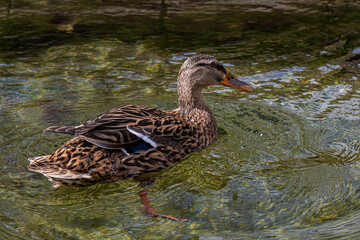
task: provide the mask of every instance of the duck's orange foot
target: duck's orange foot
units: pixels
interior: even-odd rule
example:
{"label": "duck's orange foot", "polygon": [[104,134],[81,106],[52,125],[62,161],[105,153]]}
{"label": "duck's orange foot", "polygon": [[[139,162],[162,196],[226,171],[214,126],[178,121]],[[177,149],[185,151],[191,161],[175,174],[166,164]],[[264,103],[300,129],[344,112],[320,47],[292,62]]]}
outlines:
{"label": "duck's orange foot", "polygon": [[149,212],[151,213],[146,213],[146,215],[154,217],[164,218],[174,221],[179,221],[185,222],[189,221],[186,219],[182,219],[167,215],[160,214],[153,212]]}
{"label": "duck's orange foot", "polygon": [[147,195],[149,191],[148,189],[141,189],[138,194],[140,196],[142,204],[145,206],[146,211],[146,215],[154,217],[157,217],[169,219],[175,221],[179,221],[186,222],[189,220],[185,219],[181,219],[166,215],[155,213],[155,211],[153,207],[152,207],[148,198]]}

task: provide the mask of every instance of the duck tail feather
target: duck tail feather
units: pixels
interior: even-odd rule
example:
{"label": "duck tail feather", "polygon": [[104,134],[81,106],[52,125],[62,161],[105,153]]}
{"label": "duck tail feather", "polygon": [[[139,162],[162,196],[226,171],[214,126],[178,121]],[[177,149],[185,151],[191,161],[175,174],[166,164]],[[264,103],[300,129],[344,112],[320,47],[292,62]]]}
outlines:
{"label": "duck tail feather", "polygon": [[42,160],[47,160],[50,155],[45,155],[43,156],[39,156],[28,158],[28,160],[30,163],[30,165],[35,162],[44,161]]}
{"label": "duck tail feather", "polygon": [[75,135],[76,131],[77,128],[74,126],[52,126],[47,128],[42,132],[59,133],[63,133],[68,134]]}
{"label": "duck tail feather", "polygon": [[42,174],[50,179],[76,179],[87,178],[91,178],[91,175],[88,173],[82,173],[71,171],[72,170],[62,168],[60,164],[54,163],[50,163],[48,160],[49,155],[45,156],[42,156],[30,158],[28,159],[30,162],[28,166],[28,170],[30,171],[37,172]]}

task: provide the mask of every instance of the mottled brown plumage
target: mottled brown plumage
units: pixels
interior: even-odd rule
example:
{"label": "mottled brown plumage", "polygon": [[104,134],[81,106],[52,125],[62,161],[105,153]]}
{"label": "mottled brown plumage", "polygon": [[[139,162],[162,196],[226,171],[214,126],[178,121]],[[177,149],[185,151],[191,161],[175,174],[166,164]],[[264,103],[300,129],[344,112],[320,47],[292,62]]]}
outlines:
{"label": "mottled brown plumage", "polygon": [[119,108],[112,109],[79,126],[54,126],[43,130],[47,132],[64,133],[77,136],[60,147],[53,155],[30,158],[29,170],[41,173],[46,176],[57,186],[85,186],[141,176],[146,173],[159,171],[178,161],[191,152],[198,151],[215,142],[218,134],[215,118],[201,98],[201,90],[208,85],[220,84],[246,91],[253,91],[250,86],[234,78],[214,57],[207,55],[197,55],[187,59],[179,71],[178,82],[179,108],[171,111],[165,111],[146,106],[130,105]]}

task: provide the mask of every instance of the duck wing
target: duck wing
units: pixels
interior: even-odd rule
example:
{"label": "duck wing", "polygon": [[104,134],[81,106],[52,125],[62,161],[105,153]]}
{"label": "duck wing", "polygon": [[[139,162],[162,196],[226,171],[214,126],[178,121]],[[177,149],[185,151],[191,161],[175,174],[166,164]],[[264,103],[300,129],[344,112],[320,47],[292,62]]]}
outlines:
{"label": "duck wing", "polygon": [[159,144],[175,147],[179,149],[181,140],[192,135],[192,130],[188,123],[178,114],[172,111],[163,111],[147,106],[130,105],[119,108],[114,108],[79,126],[53,126],[44,130],[44,132],[66,133],[82,137],[87,141],[106,149],[122,149],[129,148],[145,144],[151,147],[155,147]]}

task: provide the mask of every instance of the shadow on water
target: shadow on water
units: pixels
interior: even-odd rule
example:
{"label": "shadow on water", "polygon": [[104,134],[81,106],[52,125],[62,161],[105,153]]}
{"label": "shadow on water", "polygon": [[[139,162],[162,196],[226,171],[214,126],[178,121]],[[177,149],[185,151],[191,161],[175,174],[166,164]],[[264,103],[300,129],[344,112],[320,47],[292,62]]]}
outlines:
{"label": "shadow on water", "polygon": [[[90,239],[99,238],[122,239],[249,239],[255,238],[326,239],[359,238],[359,134],[359,85],[360,71],[359,4],[355,1],[325,1],[309,2],[256,1],[246,4],[242,1],[219,2],[197,1],[69,1],[9,1],[0,4],[0,131],[0,239]],[[234,75],[258,88],[254,93],[247,94],[220,87],[211,87],[203,90],[203,96],[216,117],[219,128],[219,138],[217,143],[162,172],[150,189],[149,197],[155,209],[164,214],[189,219],[188,224],[143,216],[144,210],[138,197],[138,181],[131,180],[82,188],[67,188],[53,189],[45,177],[26,171],[27,157],[49,154],[68,140],[68,136],[41,133],[49,125],[79,124],[110,108],[131,104],[145,104],[164,109],[176,109],[176,77],[181,64],[187,57],[198,53],[214,54]]]}

